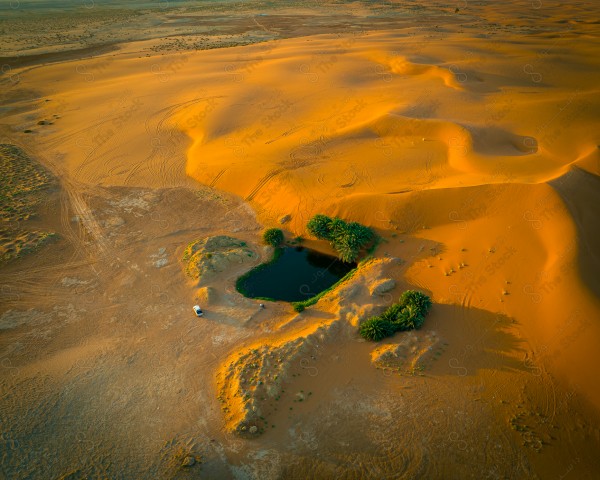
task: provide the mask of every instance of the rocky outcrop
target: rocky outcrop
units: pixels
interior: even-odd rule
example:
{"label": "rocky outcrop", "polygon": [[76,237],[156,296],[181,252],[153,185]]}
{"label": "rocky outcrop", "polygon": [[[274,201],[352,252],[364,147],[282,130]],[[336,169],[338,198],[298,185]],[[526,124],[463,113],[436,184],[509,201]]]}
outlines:
{"label": "rocky outcrop", "polygon": [[352,304],[346,307],[341,313],[345,315],[346,321],[351,325],[358,328],[361,324],[369,318],[380,315],[388,308],[384,305],[367,304],[363,305]]}
{"label": "rocky outcrop", "polygon": [[348,322],[351,326],[357,327],[368,318],[383,313],[392,300],[384,295],[396,287],[396,281],[389,277],[390,270],[401,264],[401,259],[391,257],[383,259],[373,259],[361,265],[352,279],[340,287],[332,299],[337,305],[340,317]]}
{"label": "rocky outcrop", "polygon": [[416,374],[430,368],[433,364],[444,352],[447,346],[446,342],[439,338],[436,332],[411,331],[403,334],[399,343],[391,344],[385,344],[377,347],[371,353],[371,361],[377,367],[390,372],[394,371],[405,374]]}
{"label": "rocky outcrop", "polygon": [[254,262],[258,257],[256,253],[247,246],[246,242],[229,236],[212,236],[191,243],[187,246],[182,259],[185,264],[185,269],[188,276],[200,282],[212,280],[217,274],[227,271],[232,268],[248,262]]}
{"label": "rocky outcrop", "polygon": [[383,279],[378,281],[374,283],[370,286],[370,292],[371,296],[381,296],[385,294],[394,289],[396,285],[396,281],[392,278]]}
{"label": "rocky outcrop", "polygon": [[284,390],[284,385],[291,381],[297,374],[298,365],[311,376],[311,366],[309,366],[310,352],[332,336],[339,335],[340,324],[334,320],[333,322],[316,326],[312,330],[300,335],[282,339],[276,344],[265,344],[241,350],[235,353],[222,365],[217,374],[219,396],[228,429],[244,437],[252,437],[263,433],[268,426],[268,419],[273,413],[273,409],[270,405],[278,402],[283,395],[292,395]]}

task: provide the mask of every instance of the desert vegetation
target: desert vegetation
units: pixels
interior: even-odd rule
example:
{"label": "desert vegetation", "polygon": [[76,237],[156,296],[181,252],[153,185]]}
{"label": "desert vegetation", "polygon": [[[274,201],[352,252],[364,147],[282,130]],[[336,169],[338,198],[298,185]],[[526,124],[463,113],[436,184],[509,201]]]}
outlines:
{"label": "desert vegetation", "polygon": [[401,295],[399,302],[392,305],[381,315],[372,317],[368,319],[360,325],[359,330],[360,335],[364,338],[371,341],[379,341],[386,337],[390,336],[399,331],[404,331],[418,329],[423,325],[425,318],[431,307],[432,303],[430,298],[421,292],[412,290],[408,290]]}
{"label": "desert vegetation", "polygon": [[19,147],[9,144],[0,144],[0,220],[0,263],[15,259],[36,251],[57,237],[56,233],[43,231],[35,228],[29,221],[37,216],[37,212],[42,203],[51,201],[50,190],[55,184],[53,177],[39,164],[32,159]]}
{"label": "desert vegetation", "polygon": [[331,245],[336,251],[341,260],[347,262],[354,262],[358,257],[360,250],[372,240],[375,236],[374,232],[369,228],[357,222],[347,222],[337,217],[332,218],[322,214],[316,214],[307,224],[307,228],[310,234],[319,239],[329,241]]}
{"label": "desert vegetation", "polygon": [[279,247],[284,241],[284,236],[282,230],[277,228],[270,228],[265,230],[263,234],[263,242],[268,245],[275,247]]}
{"label": "desert vegetation", "polygon": [[35,214],[35,207],[39,205],[43,199],[42,195],[52,183],[50,175],[39,165],[29,158],[25,152],[17,146],[6,144],[0,144],[0,171],[2,175],[2,181],[0,185],[0,220],[6,222],[26,220]]}

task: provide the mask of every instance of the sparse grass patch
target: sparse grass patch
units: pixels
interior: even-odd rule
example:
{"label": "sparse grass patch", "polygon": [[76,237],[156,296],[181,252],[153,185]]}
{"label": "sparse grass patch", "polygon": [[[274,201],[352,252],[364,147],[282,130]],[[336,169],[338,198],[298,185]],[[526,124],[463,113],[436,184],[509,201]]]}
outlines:
{"label": "sparse grass patch", "polygon": [[34,209],[41,201],[41,193],[48,188],[52,181],[50,176],[42,167],[31,160],[24,151],[14,145],[0,144],[0,174],[2,178],[0,185],[0,221],[26,220],[34,213]]}
{"label": "sparse grass patch", "polygon": [[18,147],[10,144],[0,144],[0,222],[9,226],[0,228],[0,262],[11,260],[36,251],[56,237],[56,233],[40,231],[30,231],[26,228],[26,221],[34,215],[43,198],[45,193],[54,182],[51,176],[38,164],[28,157],[26,153]]}

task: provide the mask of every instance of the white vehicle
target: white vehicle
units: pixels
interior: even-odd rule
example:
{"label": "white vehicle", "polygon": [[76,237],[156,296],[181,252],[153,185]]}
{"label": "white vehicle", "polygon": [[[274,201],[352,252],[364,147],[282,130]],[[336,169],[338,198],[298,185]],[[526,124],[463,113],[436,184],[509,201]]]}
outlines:
{"label": "white vehicle", "polygon": [[203,312],[200,307],[201,306],[196,305],[194,307],[193,305],[193,310],[195,313],[197,317],[199,317],[203,316]]}

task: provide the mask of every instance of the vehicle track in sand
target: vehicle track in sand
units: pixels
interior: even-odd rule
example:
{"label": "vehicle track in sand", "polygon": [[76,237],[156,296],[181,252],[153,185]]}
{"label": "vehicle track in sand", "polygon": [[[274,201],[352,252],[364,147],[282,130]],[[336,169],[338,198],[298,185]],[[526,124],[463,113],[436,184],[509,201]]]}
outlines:
{"label": "vehicle track in sand", "polygon": [[255,186],[251,191],[245,198],[246,201],[252,201],[260,191],[266,185],[275,177],[287,169],[279,168],[281,169],[275,169],[271,171],[264,176],[259,180]]}

